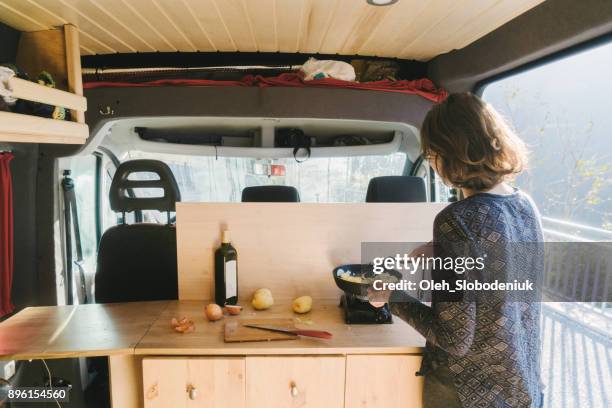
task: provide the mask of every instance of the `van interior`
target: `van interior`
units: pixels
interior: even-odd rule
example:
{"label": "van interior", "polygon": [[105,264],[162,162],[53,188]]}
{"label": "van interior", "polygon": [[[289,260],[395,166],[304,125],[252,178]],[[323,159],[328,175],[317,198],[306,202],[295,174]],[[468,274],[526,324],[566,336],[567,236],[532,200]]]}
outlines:
{"label": "van interior", "polygon": [[[531,195],[541,212],[545,239],[556,242],[612,242],[612,145],[609,138],[612,49],[612,2],[605,0],[429,0],[0,0],[0,405],[80,407],[414,407],[422,406],[422,377],[417,377],[425,341],[415,330],[385,309],[372,310],[362,294],[348,292],[329,276],[339,265],[361,263],[364,242],[429,242],[434,218],[446,204],[462,199],[460,190],[446,185],[421,154],[420,126],[430,108],[454,92],[476,93],[503,114],[529,146],[532,165],[514,184]],[[546,407],[610,407],[612,396],[610,251],[588,277],[573,278],[559,267],[543,287],[551,302],[542,303],[542,373]],[[236,252],[223,253],[239,268],[235,280],[224,284],[236,297],[226,311],[204,308],[218,296],[215,249],[231,240]],[[9,387],[47,387],[64,392],[35,403],[6,398]],[[332,341],[243,327],[234,312],[243,320],[295,330],[334,334]],[[601,294],[600,301],[585,301],[590,292]],[[273,303],[265,312],[255,305]]]}

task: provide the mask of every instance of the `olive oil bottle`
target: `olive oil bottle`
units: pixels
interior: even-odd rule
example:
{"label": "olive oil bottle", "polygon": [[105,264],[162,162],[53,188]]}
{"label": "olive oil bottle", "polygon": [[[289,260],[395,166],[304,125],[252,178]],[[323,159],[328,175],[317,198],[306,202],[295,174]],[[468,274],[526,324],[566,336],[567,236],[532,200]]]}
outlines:
{"label": "olive oil bottle", "polygon": [[230,305],[236,305],[238,301],[237,260],[237,250],[231,245],[230,230],[223,230],[222,243],[215,253],[215,301],[219,306]]}

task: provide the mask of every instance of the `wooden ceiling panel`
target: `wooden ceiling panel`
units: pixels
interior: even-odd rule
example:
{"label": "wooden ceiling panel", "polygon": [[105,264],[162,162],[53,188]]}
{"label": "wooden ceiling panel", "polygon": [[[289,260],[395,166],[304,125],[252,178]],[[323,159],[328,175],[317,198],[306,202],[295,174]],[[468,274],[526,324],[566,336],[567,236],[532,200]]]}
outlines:
{"label": "wooden ceiling panel", "polygon": [[279,50],[286,52],[294,53],[299,52],[302,40],[305,36],[308,15],[307,10],[307,2],[303,0],[286,0],[276,2],[276,10],[278,45]]}
{"label": "wooden ceiling panel", "polygon": [[257,2],[246,2],[246,10],[250,20],[249,22],[253,28],[253,33],[258,50],[264,52],[274,52],[279,51],[277,33],[277,18],[276,16],[277,0],[260,0]]}
{"label": "wooden ceiling panel", "polygon": [[[115,41],[130,50],[129,52],[136,52],[140,50],[155,51],[155,49],[145,38],[145,36],[138,33],[131,27],[131,20],[122,20],[118,18],[121,8],[116,4],[111,1],[105,0],[101,2],[96,0],[61,0],[64,7],[61,8],[74,15],[78,15],[79,18],[96,27],[97,31],[103,33],[103,38]],[[53,1],[51,2],[47,1],[48,5],[52,5]]]}
{"label": "wooden ceiling panel", "polygon": [[360,18],[356,23],[354,27],[342,48],[340,53],[348,55],[354,55],[359,54],[360,49],[364,43],[374,36],[383,24],[385,17],[394,11],[392,6],[390,7],[366,7]]}
{"label": "wooden ceiling panel", "polygon": [[[198,50],[194,43],[196,41],[190,38],[183,32],[185,23],[176,21],[172,17],[173,13],[168,12],[169,8],[183,9],[186,14],[187,12],[179,1],[170,2],[159,0],[125,0],[125,3],[129,3],[133,10],[140,15],[141,18],[149,22],[151,27],[164,42],[176,51],[193,52]],[[191,22],[192,25],[196,24]]]}
{"label": "wooden ceiling panel", "polygon": [[304,32],[300,44],[300,52],[309,53],[318,53],[328,30],[333,22],[334,11],[339,0],[305,0],[305,23]]}
{"label": "wooden ceiling panel", "polygon": [[[381,45],[380,56],[397,56],[403,51],[409,49],[410,45],[422,36],[429,32],[430,29],[447,16],[459,0],[436,0],[433,2],[429,1],[427,4],[421,7],[415,7],[413,17],[403,30],[398,33],[394,40],[387,40],[387,42]],[[432,42],[431,47],[437,47]]]}
{"label": "wooden ceiling panel", "polygon": [[389,52],[392,38],[394,43],[400,43],[411,37],[411,32],[418,32],[414,28],[417,21],[424,8],[431,3],[429,0],[404,0],[394,4],[391,11],[387,14],[374,31],[370,37],[359,46],[359,54],[366,55],[386,56]]}
{"label": "wooden ceiling panel", "polygon": [[133,34],[143,45],[137,50],[140,52],[149,52],[153,51],[170,52],[177,50],[159,31],[155,24],[143,16],[135,6],[134,0],[103,0],[105,1],[92,0],[100,7],[104,8],[107,12],[112,13],[115,19],[121,24],[128,27]]}
{"label": "wooden ceiling panel", "polygon": [[247,14],[246,1],[240,0],[213,0],[219,11],[220,17],[229,30],[230,35],[234,43],[239,51],[253,52],[258,50],[251,19]]}
{"label": "wooden ceiling panel", "polygon": [[190,51],[194,50],[204,52],[217,51],[209,38],[208,34],[203,28],[201,22],[197,20],[190,6],[189,2],[184,2],[181,0],[153,0],[159,9],[164,15],[171,26],[179,33],[180,37],[179,41],[188,44]]}
{"label": "wooden ceiling panel", "polygon": [[88,55],[103,54],[108,53],[107,48],[101,45],[97,40],[81,30],[79,30],[79,42],[81,51],[81,55]]}
{"label": "wooden ceiling panel", "polygon": [[69,23],[78,27],[81,34],[81,54],[94,54],[180,51],[265,52],[314,53],[392,57],[426,61],[440,54],[464,47],[545,0],[400,0],[392,6],[378,7],[368,5],[365,0],[0,0],[0,21],[23,31],[43,30]]}
{"label": "wooden ceiling panel", "polygon": [[[457,33],[466,25],[477,19],[479,14],[475,14],[473,10],[470,10],[469,3],[474,0],[456,0],[445,10],[441,10],[437,17],[432,19],[433,23],[431,26],[425,29],[400,51],[397,55],[413,55],[415,59],[426,59],[444,52],[449,41],[449,33],[453,33],[450,42],[456,43],[458,37]],[[501,0],[479,0],[482,8],[481,12],[491,7]]]}
{"label": "wooden ceiling panel", "polygon": [[343,49],[359,21],[370,7],[365,2],[350,0],[337,0],[334,10],[333,22],[329,27],[319,50],[323,54],[334,54]]}
{"label": "wooden ceiling panel", "polygon": [[41,8],[28,0],[0,0],[0,16],[4,17],[5,10],[9,13],[6,17],[10,18],[11,14],[20,16],[21,19],[23,19],[23,23],[18,25],[14,25],[14,27],[23,31],[33,31],[29,26],[29,24],[33,24],[38,27],[38,30],[46,30],[53,27],[65,24],[66,22],[60,17]]}
{"label": "wooden ceiling panel", "polygon": [[181,0],[187,9],[188,8],[193,18],[198,21],[202,31],[205,33],[213,48],[218,51],[233,52],[239,50],[233,40],[233,39],[225,22],[221,17],[220,13],[215,0],[201,0],[196,2],[184,0]]}
{"label": "wooden ceiling panel", "polygon": [[4,23],[21,31],[31,31],[44,30],[49,28],[48,24],[43,23],[37,19],[30,16],[28,12],[20,9],[20,4],[25,3],[21,0],[6,0],[4,1],[0,1],[0,20]]}

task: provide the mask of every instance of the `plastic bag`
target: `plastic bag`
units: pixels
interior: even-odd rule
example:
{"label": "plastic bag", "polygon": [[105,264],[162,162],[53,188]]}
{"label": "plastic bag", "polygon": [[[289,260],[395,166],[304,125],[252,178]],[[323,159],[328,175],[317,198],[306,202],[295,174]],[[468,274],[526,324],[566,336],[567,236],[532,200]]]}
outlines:
{"label": "plastic bag", "polygon": [[302,66],[301,70],[304,74],[304,80],[307,81],[315,79],[332,78],[347,81],[355,81],[356,75],[353,66],[345,62],[332,60],[318,60],[314,58],[309,58]]}
{"label": "plastic bag", "polygon": [[10,79],[15,76],[15,72],[11,69],[7,67],[0,66],[0,96],[4,101],[8,105],[12,105],[18,100],[12,96],[13,94],[12,89],[10,89],[9,82]]}

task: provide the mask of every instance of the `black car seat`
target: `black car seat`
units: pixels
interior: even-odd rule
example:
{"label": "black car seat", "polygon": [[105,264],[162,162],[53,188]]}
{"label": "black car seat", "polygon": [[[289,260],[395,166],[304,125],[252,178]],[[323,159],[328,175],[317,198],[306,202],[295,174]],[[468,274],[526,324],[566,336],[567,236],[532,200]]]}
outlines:
{"label": "black car seat", "polygon": [[267,186],[261,186],[247,187],[242,190],[242,202],[300,202],[299,192],[295,187],[289,186],[269,185]]}
{"label": "black car seat", "polygon": [[[180,193],[175,179],[170,169],[165,163],[155,160],[133,160],[122,163],[117,169],[111,184],[109,195],[112,210],[123,214],[123,224],[109,228],[100,239],[95,280],[95,302],[102,303],[136,301],[169,300],[178,298],[177,256],[176,245],[176,230],[174,225],[170,225],[170,212],[175,211],[175,203],[180,200]],[[139,210],[157,210],[168,214],[168,224],[141,223],[129,225],[125,223],[125,213]],[[141,189],[150,188],[163,189],[163,196],[142,198],[127,195],[130,189]],[[133,180],[129,178],[132,173],[155,173],[159,180]]]}
{"label": "black car seat", "polygon": [[427,196],[424,178],[413,176],[383,176],[371,179],[368,186],[366,197],[366,202],[406,203],[415,202],[427,202]]}

